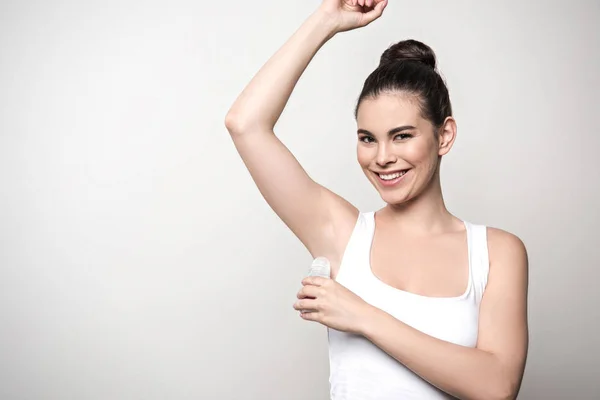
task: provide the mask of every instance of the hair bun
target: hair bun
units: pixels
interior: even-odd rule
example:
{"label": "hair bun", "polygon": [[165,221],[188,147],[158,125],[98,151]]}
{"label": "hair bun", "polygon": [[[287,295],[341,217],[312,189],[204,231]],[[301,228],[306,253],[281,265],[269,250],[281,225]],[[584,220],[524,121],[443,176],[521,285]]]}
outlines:
{"label": "hair bun", "polygon": [[402,61],[411,60],[422,63],[435,70],[436,66],[436,61],[435,54],[429,46],[419,41],[410,39],[408,40],[404,40],[396,43],[385,50],[380,59],[380,66],[386,64]]}

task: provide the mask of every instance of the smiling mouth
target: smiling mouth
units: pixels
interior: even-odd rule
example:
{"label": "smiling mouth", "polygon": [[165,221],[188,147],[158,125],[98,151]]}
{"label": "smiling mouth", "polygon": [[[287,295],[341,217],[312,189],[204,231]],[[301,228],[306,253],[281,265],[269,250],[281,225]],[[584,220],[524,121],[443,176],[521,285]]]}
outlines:
{"label": "smiling mouth", "polygon": [[390,182],[398,179],[405,175],[408,171],[408,169],[404,169],[406,170],[402,170],[390,173],[381,173],[375,172],[376,175],[383,181],[385,181]]}

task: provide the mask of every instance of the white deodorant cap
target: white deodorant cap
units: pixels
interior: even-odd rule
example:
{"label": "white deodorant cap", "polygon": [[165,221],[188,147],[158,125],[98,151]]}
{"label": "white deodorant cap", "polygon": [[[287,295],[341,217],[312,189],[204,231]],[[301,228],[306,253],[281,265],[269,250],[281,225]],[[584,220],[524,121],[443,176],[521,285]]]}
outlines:
{"label": "white deodorant cap", "polygon": [[324,257],[318,257],[313,260],[310,269],[308,276],[319,276],[327,278],[330,278],[330,263],[328,259]]}

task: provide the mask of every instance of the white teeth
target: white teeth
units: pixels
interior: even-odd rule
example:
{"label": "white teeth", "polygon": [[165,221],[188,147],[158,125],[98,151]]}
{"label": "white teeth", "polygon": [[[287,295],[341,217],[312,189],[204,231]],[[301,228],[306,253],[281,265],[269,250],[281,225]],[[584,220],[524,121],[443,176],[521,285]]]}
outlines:
{"label": "white teeth", "polygon": [[392,180],[397,178],[405,174],[406,172],[407,171],[402,171],[392,174],[379,174],[380,177],[384,180]]}

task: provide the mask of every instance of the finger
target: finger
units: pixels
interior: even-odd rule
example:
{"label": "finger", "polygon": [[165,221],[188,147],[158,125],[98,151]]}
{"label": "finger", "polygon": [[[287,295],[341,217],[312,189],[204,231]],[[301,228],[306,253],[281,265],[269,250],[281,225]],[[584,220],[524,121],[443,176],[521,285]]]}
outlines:
{"label": "finger", "polygon": [[303,279],[301,283],[303,284],[301,285],[306,285],[323,286],[328,278],[326,278],[318,276],[308,276]]}
{"label": "finger", "polygon": [[366,0],[365,3],[365,4],[368,8],[372,7],[373,3],[374,0]]}
{"label": "finger", "polygon": [[317,312],[305,312],[299,314],[301,318],[305,319],[306,320],[320,322],[320,318],[321,318],[320,314]]}
{"label": "finger", "polygon": [[301,299],[302,298],[315,298],[319,297],[323,294],[323,290],[318,287],[311,285],[307,285],[302,288],[301,288],[297,294],[297,298]]}
{"label": "finger", "polygon": [[293,308],[300,311],[316,311],[318,306],[316,300],[310,299],[301,299],[303,300],[299,300],[294,303]]}
{"label": "finger", "polygon": [[358,4],[361,6],[364,6],[364,0],[358,0]]}
{"label": "finger", "polygon": [[362,24],[360,25],[365,26],[369,24],[382,15],[383,11],[387,5],[388,4],[388,0],[384,0],[376,5],[374,9],[364,14],[363,15]]}

